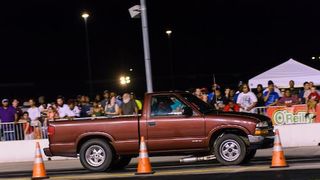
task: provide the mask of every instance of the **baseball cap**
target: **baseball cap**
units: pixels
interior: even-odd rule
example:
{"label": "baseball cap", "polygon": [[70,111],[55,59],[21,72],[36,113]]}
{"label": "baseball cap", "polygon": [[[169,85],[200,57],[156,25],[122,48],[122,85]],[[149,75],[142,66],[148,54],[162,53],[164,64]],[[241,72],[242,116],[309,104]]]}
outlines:
{"label": "baseball cap", "polygon": [[8,99],[2,99],[2,103],[6,102],[10,102],[9,101]]}
{"label": "baseball cap", "polygon": [[215,85],[216,88],[220,88],[220,86],[218,84],[214,83],[212,85],[213,88]]}
{"label": "baseball cap", "polygon": [[110,92],[108,90],[104,90],[103,94],[104,93],[105,94]]}
{"label": "baseball cap", "polygon": [[268,85],[273,85],[274,84],[272,80],[269,80],[268,83]]}

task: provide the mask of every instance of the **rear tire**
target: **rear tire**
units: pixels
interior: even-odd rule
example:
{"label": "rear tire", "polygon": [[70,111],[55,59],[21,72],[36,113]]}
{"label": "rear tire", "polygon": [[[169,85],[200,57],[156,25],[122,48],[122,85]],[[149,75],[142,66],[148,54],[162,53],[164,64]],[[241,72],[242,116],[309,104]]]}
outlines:
{"label": "rear tire", "polygon": [[114,170],[120,170],[125,168],[130,162],[132,158],[127,156],[121,156],[119,157],[112,162],[111,169]]}
{"label": "rear tire", "polygon": [[101,139],[92,139],[86,142],[81,146],[79,154],[80,154],[80,161],[84,168],[85,168],[91,171],[98,172],[102,172],[107,170],[110,166],[113,158],[113,154],[109,144],[105,141]]}
{"label": "rear tire", "polygon": [[217,159],[221,164],[226,165],[238,165],[243,161],[245,157],[247,152],[247,148],[245,143],[242,139],[242,138],[237,135],[233,134],[224,134],[224,135],[220,137],[215,141],[214,146],[214,152]]}

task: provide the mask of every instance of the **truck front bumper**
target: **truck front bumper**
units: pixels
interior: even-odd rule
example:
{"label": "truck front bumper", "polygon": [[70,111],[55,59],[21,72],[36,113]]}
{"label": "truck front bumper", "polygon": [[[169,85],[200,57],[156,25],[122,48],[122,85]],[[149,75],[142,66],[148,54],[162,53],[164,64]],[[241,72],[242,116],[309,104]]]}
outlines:
{"label": "truck front bumper", "polygon": [[273,135],[269,136],[257,136],[249,135],[248,138],[249,138],[250,146],[251,149],[264,149],[273,147],[274,141],[274,137]]}

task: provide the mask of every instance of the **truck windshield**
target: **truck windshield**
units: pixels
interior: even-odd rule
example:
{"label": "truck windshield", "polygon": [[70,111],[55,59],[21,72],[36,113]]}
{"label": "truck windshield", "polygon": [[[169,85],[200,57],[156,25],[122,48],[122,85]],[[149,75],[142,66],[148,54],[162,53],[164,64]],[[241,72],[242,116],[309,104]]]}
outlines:
{"label": "truck windshield", "polygon": [[214,111],[213,105],[212,107],[210,104],[206,103],[200,99],[193,95],[188,93],[181,93],[183,94],[179,94],[184,98],[190,103],[196,107],[201,113],[206,114],[211,112]]}

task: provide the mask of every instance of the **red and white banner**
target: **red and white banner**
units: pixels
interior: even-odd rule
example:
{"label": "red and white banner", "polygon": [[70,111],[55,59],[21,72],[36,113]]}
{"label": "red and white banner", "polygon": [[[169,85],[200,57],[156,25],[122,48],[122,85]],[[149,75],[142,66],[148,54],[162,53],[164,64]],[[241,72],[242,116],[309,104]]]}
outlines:
{"label": "red and white banner", "polygon": [[297,124],[299,124],[320,123],[320,105],[318,104],[316,108],[316,112],[315,113],[310,110],[310,114],[306,116],[307,112],[307,105],[303,104],[305,105],[295,105],[291,107],[287,107],[283,106],[284,107],[277,106],[271,107],[273,106],[268,107],[267,110],[267,116],[271,118],[274,125]]}

